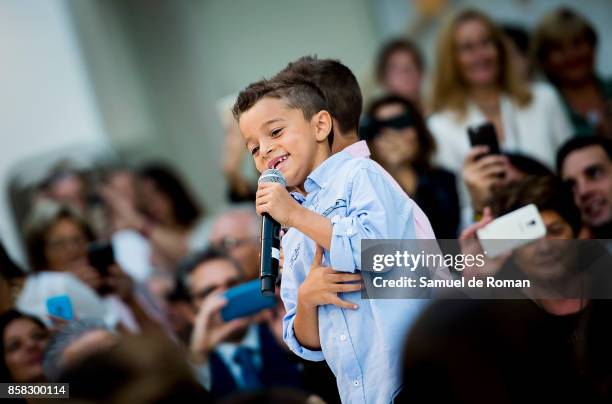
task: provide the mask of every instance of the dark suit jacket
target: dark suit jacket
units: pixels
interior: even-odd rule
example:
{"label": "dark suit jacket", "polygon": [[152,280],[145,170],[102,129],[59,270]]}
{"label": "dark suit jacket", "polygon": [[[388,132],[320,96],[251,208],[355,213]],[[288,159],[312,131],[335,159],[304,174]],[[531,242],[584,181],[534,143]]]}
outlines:
{"label": "dark suit jacket", "polygon": [[[263,388],[283,386],[284,387],[302,388],[300,369],[298,363],[290,361],[287,353],[276,341],[269,328],[265,325],[258,325],[258,332],[261,352],[260,352],[262,364],[259,375]],[[218,354],[214,352],[209,357],[212,379],[211,392],[214,397],[221,397],[238,390],[238,385],[231,372]]]}

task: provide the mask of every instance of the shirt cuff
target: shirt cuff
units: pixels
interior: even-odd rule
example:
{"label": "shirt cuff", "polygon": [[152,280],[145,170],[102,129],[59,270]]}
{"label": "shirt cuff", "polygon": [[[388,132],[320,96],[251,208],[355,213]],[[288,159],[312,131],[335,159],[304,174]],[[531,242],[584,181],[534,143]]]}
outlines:
{"label": "shirt cuff", "polygon": [[360,254],[360,242],[357,230],[352,217],[345,217],[335,216],[331,218],[332,226],[332,233],[329,258],[330,265],[335,271],[349,272],[353,273],[358,269],[359,263],[355,261],[354,254]]}
{"label": "shirt cuff", "polygon": [[192,368],[194,371],[197,380],[207,391],[211,392],[212,382],[212,376],[209,361],[208,363],[208,359],[205,363],[197,365],[195,364],[191,364]]}
{"label": "shirt cuff", "polygon": [[300,357],[306,360],[313,361],[321,361],[325,360],[323,353],[321,350],[316,351],[307,349],[300,344],[295,336],[294,329],[294,325],[295,315],[289,319],[285,321],[284,338],[285,343],[287,344],[290,350]]}

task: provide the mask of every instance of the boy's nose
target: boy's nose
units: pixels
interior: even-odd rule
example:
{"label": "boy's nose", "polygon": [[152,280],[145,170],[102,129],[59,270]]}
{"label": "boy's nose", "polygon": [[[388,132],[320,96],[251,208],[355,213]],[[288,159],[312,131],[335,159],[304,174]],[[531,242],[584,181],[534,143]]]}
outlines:
{"label": "boy's nose", "polygon": [[272,152],[274,148],[273,148],[272,144],[270,144],[262,146],[262,149],[264,153],[265,158],[268,159],[271,155]]}

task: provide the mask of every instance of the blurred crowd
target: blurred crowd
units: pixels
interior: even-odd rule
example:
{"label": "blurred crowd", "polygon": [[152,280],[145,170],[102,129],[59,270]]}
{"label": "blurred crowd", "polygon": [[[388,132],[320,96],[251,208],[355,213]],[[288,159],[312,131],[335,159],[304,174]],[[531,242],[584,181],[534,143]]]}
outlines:
{"label": "blurred crowd", "polygon": [[[288,351],[282,336],[283,303],[277,295],[276,307],[226,322],[221,318],[225,290],[258,279],[260,223],[253,204],[256,185],[243,167],[248,154],[234,121],[225,124],[224,165],[229,207],[213,217],[171,166],[155,162],[136,167],[128,165],[103,167],[94,179],[66,160],[53,167],[33,193],[22,229],[28,268],[19,268],[0,244],[0,382],[70,382],[71,397],[86,402],[275,402],[292,403],[339,402],[335,377],[324,362],[306,362]],[[375,159],[426,214],[438,239],[475,239],[475,231],[498,216],[532,203],[538,206],[550,239],[612,239],[612,81],[595,71],[599,37],[590,22],[574,9],[552,10],[530,31],[518,26],[502,26],[476,9],[459,11],[439,30],[435,61],[427,64],[416,43],[405,37],[384,43],[375,62],[379,93],[363,107],[358,140],[366,141]],[[532,398],[606,402],[612,395],[612,373],[607,336],[611,338],[606,301],[572,299],[538,302],[527,299],[519,302],[486,301],[440,302],[431,305],[406,339],[404,392],[395,402],[451,401],[474,402],[522,402],[529,387],[548,394]],[[470,143],[467,129],[488,122],[493,124],[500,150]],[[53,297],[68,296],[66,301],[53,312]],[[430,95],[423,92],[425,78],[430,78]]]}

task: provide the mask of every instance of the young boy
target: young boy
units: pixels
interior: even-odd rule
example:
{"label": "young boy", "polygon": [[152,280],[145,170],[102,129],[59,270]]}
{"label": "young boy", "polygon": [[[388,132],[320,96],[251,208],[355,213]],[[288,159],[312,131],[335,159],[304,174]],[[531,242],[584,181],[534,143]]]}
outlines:
{"label": "young boy", "polygon": [[[283,226],[290,228],[283,238],[284,262],[281,292],[287,311],[284,321],[284,338],[290,349],[303,358],[317,361],[325,359],[336,376],[342,401],[346,403],[390,403],[401,388],[399,372],[402,346],[408,327],[420,311],[423,302],[412,300],[360,299],[361,284],[353,282],[361,280],[360,239],[408,239],[415,238],[412,206],[368,158],[352,158],[346,151],[331,155],[330,144],[334,133],[332,119],[323,93],[311,81],[296,79],[254,82],[240,93],[233,110],[248,149],[253,156],[256,167],[261,172],[271,168],[279,169],[285,177],[288,187],[296,190],[291,196],[282,185],[271,183],[259,184],[256,199],[257,212],[269,214]],[[326,251],[324,262],[332,268],[320,268],[322,249]]]}
{"label": "young boy", "polygon": [[[337,60],[331,59],[320,59],[315,56],[304,56],[293,61],[273,77],[273,80],[291,80],[297,77],[310,81],[320,89],[326,99],[328,110],[332,116],[334,132],[332,147],[332,154],[344,150],[352,156],[369,158],[371,153],[365,140],[360,140],[358,133],[359,123],[362,110],[362,95],[357,79],[348,67]],[[421,239],[436,239],[429,220],[420,207],[405,193],[401,187],[381,165],[374,163],[378,168],[402,194],[407,201],[412,207],[416,238]]]}

